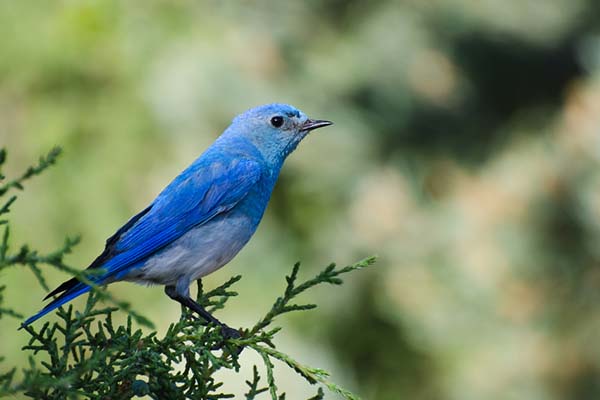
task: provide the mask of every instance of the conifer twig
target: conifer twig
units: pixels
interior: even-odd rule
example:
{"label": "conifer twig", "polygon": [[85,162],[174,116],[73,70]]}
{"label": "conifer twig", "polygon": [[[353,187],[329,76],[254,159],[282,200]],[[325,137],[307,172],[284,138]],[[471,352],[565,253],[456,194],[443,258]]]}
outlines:
{"label": "conifer twig", "polygon": [[[135,396],[176,399],[224,399],[234,397],[225,391],[217,373],[223,370],[241,371],[239,352],[246,347],[257,352],[263,360],[266,376],[262,384],[258,368],[254,364],[245,399],[252,400],[265,395],[275,400],[285,400],[285,392],[280,393],[274,372],[277,360],[295,371],[310,384],[320,385],[316,394],[308,400],[318,400],[324,397],[323,387],[348,399],[353,400],[358,398],[330,380],[329,373],[321,369],[307,366],[275,347],[274,339],[282,330],[272,324],[282,314],[316,308],[314,304],[296,302],[296,297],[323,283],[338,285],[342,283],[341,275],[374,264],[374,256],[340,269],[332,263],[311,279],[298,283],[300,264],[295,264],[286,282],[283,295],[277,298],[270,310],[251,328],[245,331],[240,339],[224,339],[221,330],[212,325],[203,325],[203,321],[186,315],[170,325],[162,338],[153,330],[148,332],[134,326],[134,322],[141,326],[152,327],[152,322],[133,311],[129,304],[115,299],[107,292],[94,283],[94,271],[80,271],[66,264],[64,259],[78,242],[79,238],[67,238],[60,248],[45,255],[25,245],[11,248],[9,222],[0,220],[3,230],[0,237],[0,271],[7,268],[22,266],[30,270],[42,288],[48,289],[44,276],[44,267],[49,266],[73,276],[92,287],[84,307],[78,311],[73,305],[59,307],[56,312],[57,322],[47,321],[41,325],[24,327],[30,339],[23,350],[29,352],[29,365],[22,370],[22,378],[16,379],[16,368],[5,368],[6,372],[0,373],[0,397],[20,394],[34,398],[78,398],[82,397],[128,399]],[[234,276],[216,288],[206,292],[198,281],[198,302],[213,311],[223,308],[228,299],[238,294],[232,288],[242,277]],[[54,150],[18,178],[0,187],[0,201],[11,188],[22,189],[24,181],[40,173],[55,162],[60,150]],[[22,319],[22,314],[4,304],[4,286],[0,286],[0,320],[5,315]],[[124,325],[115,324],[112,313],[125,311],[128,316]],[[0,215],[7,214],[17,198],[12,195],[0,208]],[[6,158],[6,151],[0,150],[0,169]],[[109,306],[99,305],[100,301],[109,302]]]}

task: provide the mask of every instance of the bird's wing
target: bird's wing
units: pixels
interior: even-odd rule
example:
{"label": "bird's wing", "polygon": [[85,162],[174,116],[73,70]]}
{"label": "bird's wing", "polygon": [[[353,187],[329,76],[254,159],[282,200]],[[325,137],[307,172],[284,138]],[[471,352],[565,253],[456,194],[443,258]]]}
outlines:
{"label": "bird's wing", "polygon": [[152,205],[132,219],[112,237],[107,240],[106,249],[90,267],[102,267],[107,273],[100,278],[119,277],[120,272],[146,258],[171,243],[192,228],[205,223],[218,215],[231,209],[244,198],[261,177],[262,169],[258,162],[247,159],[237,159],[229,161],[217,161],[191,166],[173,181],[157,198]]}
{"label": "bird's wing", "polygon": [[[90,275],[89,279],[100,285],[110,279],[118,279],[138,263],[168,245],[194,227],[205,223],[216,216],[231,209],[244,198],[261,177],[262,171],[260,163],[247,159],[238,159],[227,161],[214,160],[206,162],[200,159],[181,174],[162,192],[150,206],[132,218],[111,237],[107,240],[105,250],[88,268],[102,268],[105,272],[101,275]],[[62,284],[46,296],[46,298],[62,293],[39,312],[25,321],[22,326],[28,325],[58,307],[91,289],[88,285],[80,282],[75,277]]]}

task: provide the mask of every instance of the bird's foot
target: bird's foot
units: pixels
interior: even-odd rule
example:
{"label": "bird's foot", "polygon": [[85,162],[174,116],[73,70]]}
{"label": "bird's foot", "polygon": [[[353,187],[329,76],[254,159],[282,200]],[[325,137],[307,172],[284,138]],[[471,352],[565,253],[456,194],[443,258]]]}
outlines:
{"label": "bird's foot", "polygon": [[[238,339],[242,337],[242,335],[240,331],[232,328],[224,324],[220,325],[223,341],[219,345],[215,346],[217,350],[218,349],[224,349],[227,341],[230,339]],[[244,347],[243,345],[239,346],[229,344],[233,346],[229,350],[236,354],[235,355],[239,356],[242,351]]]}
{"label": "bird's foot", "polygon": [[221,332],[224,339],[237,339],[241,338],[242,335],[241,335],[240,331],[223,324],[222,326],[221,324]]}

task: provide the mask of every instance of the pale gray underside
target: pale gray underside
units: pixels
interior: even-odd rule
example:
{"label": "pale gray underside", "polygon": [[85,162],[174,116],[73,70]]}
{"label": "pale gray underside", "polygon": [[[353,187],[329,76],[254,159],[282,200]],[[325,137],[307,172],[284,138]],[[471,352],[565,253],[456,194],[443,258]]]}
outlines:
{"label": "pale gray underside", "polygon": [[179,282],[179,286],[188,284],[220,268],[230,261],[242,248],[248,241],[255,231],[255,224],[252,223],[251,218],[243,213],[232,212],[223,217],[218,217],[187,232],[183,236],[152,256],[139,267],[132,270],[121,279],[142,284],[174,285]]}

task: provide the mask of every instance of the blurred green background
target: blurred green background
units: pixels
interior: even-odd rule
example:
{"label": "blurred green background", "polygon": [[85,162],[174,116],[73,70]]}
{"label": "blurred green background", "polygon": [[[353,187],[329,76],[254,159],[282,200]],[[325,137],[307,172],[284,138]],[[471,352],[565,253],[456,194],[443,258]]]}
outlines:
{"label": "blurred green background", "polygon": [[[258,233],[232,263],[204,280],[209,288],[235,274],[243,274],[238,296],[219,317],[233,326],[247,326],[264,313],[283,288],[283,278],[296,260],[304,261],[306,275],[334,260],[344,265],[376,252],[381,256],[377,267],[350,276],[343,288],[320,288],[310,300],[321,305],[315,312],[285,319],[281,348],[301,361],[333,370],[333,379],[368,399],[600,399],[600,47],[600,3],[596,0],[490,0],[242,2],[148,0],[143,2],[1,0],[0,5],[0,145],[9,147],[9,172],[18,172],[56,144],[66,150],[57,166],[30,184],[11,214],[14,244],[26,242],[46,252],[60,246],[65,235],[81,234],[84,239],[67,262],[83,269],[102,249],[103,241],[204,150],[238,113],[262,103],[287,101],[314,117],[335,120],[335,126],[312,134],[288,160]],[[160,332],[179,315],[179,306],[165,297],[160,287],[148,289],[125,283],[111,286],[110,291],[156,322]],[[8,286],[6,302],[28,315],[39,309],[44,294],[27,271],[14,270],[0,277]],[[20,322],[7,318],[0,329],[0,351],[11,364],[24,365],[27,355],[19,350],[28,336],[15,330]],[[308,397],[314,390],[279,366],[280,384],[292,399]],[[66,279],[64,275],[48,270],[51,285]],[[242,381],[232,377],[227,383],[235,392]]]}

